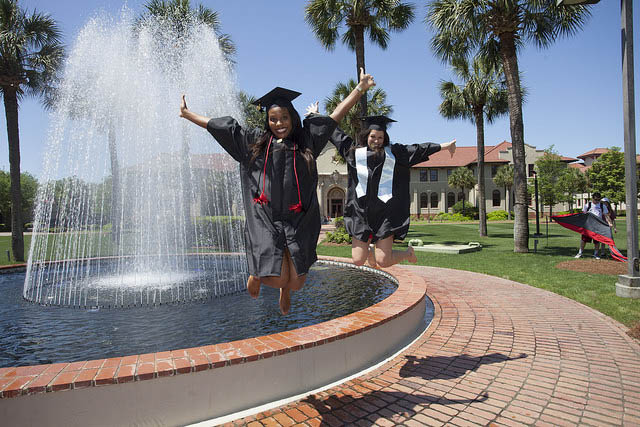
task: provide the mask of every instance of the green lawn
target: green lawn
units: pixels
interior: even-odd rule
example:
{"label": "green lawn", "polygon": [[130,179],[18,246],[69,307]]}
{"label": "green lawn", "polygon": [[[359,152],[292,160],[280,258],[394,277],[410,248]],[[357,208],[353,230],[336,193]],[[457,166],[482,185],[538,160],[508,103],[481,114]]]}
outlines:
{"label": "green lawn", "polygon": [[[538,238],[537,252],[533,253],[534,245],[534,237],[530,241],[530,254],[514,254],[513,249],[513,223],[488,223],[488,237],[482,239],[478,235],[478,227],[477,223],[422,223],[412,224],[408,236],[402,244],[397,244],[398,248],[406,247],[409,239],[419,238],[426,244],[431,243],[450,244],[476,241],[482,243],[483,249],[478,252],[456,255],[416,252],[419,265],[442,267],[479,272],[512,280],[548,290],[580,302],[605,314],[630,327],[640,320],[640,301],[615,296],[615,284],[617,276],[574,272],[555,268],[558,263],[569,260],[576,254],[580,239],[580,235],[555,224],[548,224],[548,239],[546,235],[547,224],[542,222],[540,228],[545,237]],[[318,254],[324,255],[350,257],[351,253],[350,246],[335,246],[319,245]],[[618,247],[624,253],[626,249],[626,233],[624,220],[617,222],[618,233],[614,236]],[[593,246],[587,244],[586,255],[591,257]],[[535,222],[529,225],[531,234],[535,233]]]}

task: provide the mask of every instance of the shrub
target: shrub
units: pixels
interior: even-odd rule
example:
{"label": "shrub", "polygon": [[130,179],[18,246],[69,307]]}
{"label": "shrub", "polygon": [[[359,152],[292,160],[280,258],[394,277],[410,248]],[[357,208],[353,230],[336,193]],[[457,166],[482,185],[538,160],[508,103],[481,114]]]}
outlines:
{"label": "shrub", "polygon": [[239,249],[233,242],[243,241],[244,231],[244,218],[235,216],[206,216],[204,217],[196,217],[195,222],[196,232],[198,243],[203,246],[212,247],[224,251],[230,251]]}
{"label": "shrub", "polygon": [[501,210],[498,210],[487,213],[487,220],[490,221],[494,221],[505,220],[509,217],[507,211]]}
{"label": "shrub", "polygon": [[[478,212],[478,208],[474,206],[470,203],[468,201],[464,201],[464,215],[473,218],[477,219],[479,214]],[[459,201],[452,207],[452,211],[454,214],[458,213],[462,214],[463,210],[463,201]]]}
{"label": "shrub", "polygon": [[345,226],[344,217],[340,216],[342,217],[337,217],[333,220],[333,224],[334,224],[337,230],[340,229],[345,229]]}
{"label": "shrub", "polygon": [[437,220],[446,221],[469,221],[473,219],[471,217],[463,216],[463,215],[459,213],[454,213],[452,214],[450,213],[443,212],[436,215],[435,219]]}
{"label": "shrub", "polygon": [[351,236],[343,229],[338,229],[334,232],[327,232],[326,241],[339,244],[352,243]]}

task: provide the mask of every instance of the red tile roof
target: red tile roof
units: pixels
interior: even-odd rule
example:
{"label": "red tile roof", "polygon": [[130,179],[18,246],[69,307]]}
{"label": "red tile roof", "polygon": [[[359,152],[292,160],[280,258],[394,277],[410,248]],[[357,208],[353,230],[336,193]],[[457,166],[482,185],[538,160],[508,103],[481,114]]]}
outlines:
{"label": "red tile roof", "polygon": [[[440,151],[434,154],[425,162],[419,163],[413,167],[443,168],[447,167],[452,168],[466,166],[477,162],[477,148],[474,146],[466,146],[464,147],[458,146],[452,158],[448,151]],[[511,143],[505,141],[495,146],[485,146],[485,163],[509,163],[508,159],[499,159],[499,153],[506,150],[511,147]]]}
{"label": "red tile roof", "polygon": [[589,151],[583,154],[577,156],[578,158],[583,159],[587,157],[597,157],[609,151],[609,149],[605,148],[596,148],[594,149]]}
{"label": "red tile roof", "polygon": [[578,169],[579,171],[584,173],[584,172],[590,168],[590,166],[587,166],[583,163],[571,163],[567,165],[569,166],[567,167]]}

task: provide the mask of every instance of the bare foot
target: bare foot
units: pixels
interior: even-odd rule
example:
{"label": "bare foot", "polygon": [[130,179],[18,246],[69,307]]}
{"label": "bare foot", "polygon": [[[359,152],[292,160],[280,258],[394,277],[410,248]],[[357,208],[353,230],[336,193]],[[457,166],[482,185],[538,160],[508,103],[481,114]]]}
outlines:
{"label": "bare foot", "polygon": [[257,277],[250,275],[247,281],[247,288],[249,295],[253,298],[258,298],[260,291],[260,279]]}
{"label": "bare foot", "polygon": [[281,312],[283,315],[287,315],[289,311],[291,305],[290,296],[290,292],[289,288],[281,288],[280,291],[280,296],[279,303]]}
{"label": "bare foot", "polygon": [[418,261],[413,247],[409,245],[408,250],[408,255],[407,259],[409,262],[414,264]]}

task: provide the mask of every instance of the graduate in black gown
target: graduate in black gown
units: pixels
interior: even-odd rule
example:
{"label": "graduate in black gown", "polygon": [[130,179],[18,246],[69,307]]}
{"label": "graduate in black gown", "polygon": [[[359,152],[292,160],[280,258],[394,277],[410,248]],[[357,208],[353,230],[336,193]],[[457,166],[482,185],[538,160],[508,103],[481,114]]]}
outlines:
{"label": "graduate in black gown", "polygon": [[[444,149],[449,150],[452,157],[455,150],[455,140],[442,144],[428,143],[407,145],[401,144],[391,144],[387,130],[388,123],[396,121],[384,116],[363,117],[363,126],[356,142],[339,128],[334,131],[330,139],[346,162],[348,170],[348,183],[347,200],[344,215],[345,228],[352,239],[352,258],[355,265],[363,265],[367,261],[372,266],[389,267],[405,260],[415,263],[417,259],[411,246],[405,251],[392,250],[393,240],[403,240],[408,232],[410,221],[409,213],[410,201],[409,183],[411,166],[426,161],[430,155]],[[308,117],[314,117],[317,110],[317,103],[307,109]]]}
{"label": "graduate in black gown", "polygon": [[207,118],[188,110],[184,95],[181,102],[180,116],[206,129],[231,156],[240,163],[240,171],[246,220],[245,243],[250,277],[247,283],[248,292],[253,298],[258,296],[261,284],[280,289],[280,310],[285,315],[290,309],[290,292],[301,289],[305,281],[309,268],[317,260],[316,249],[320,228],[320,215],[316,192],[318,179],[316,167],[316,160],[339,122],[367,89],[375,84],[372,76],[361,71],[361,82],[336,108],[329,116],[316,115],[301,122],[300,117],[291,102],[300,93],[281,88],[276,88],[255,102],[266,110],[264,130],[244,130],[237,121],[231,117]]}

